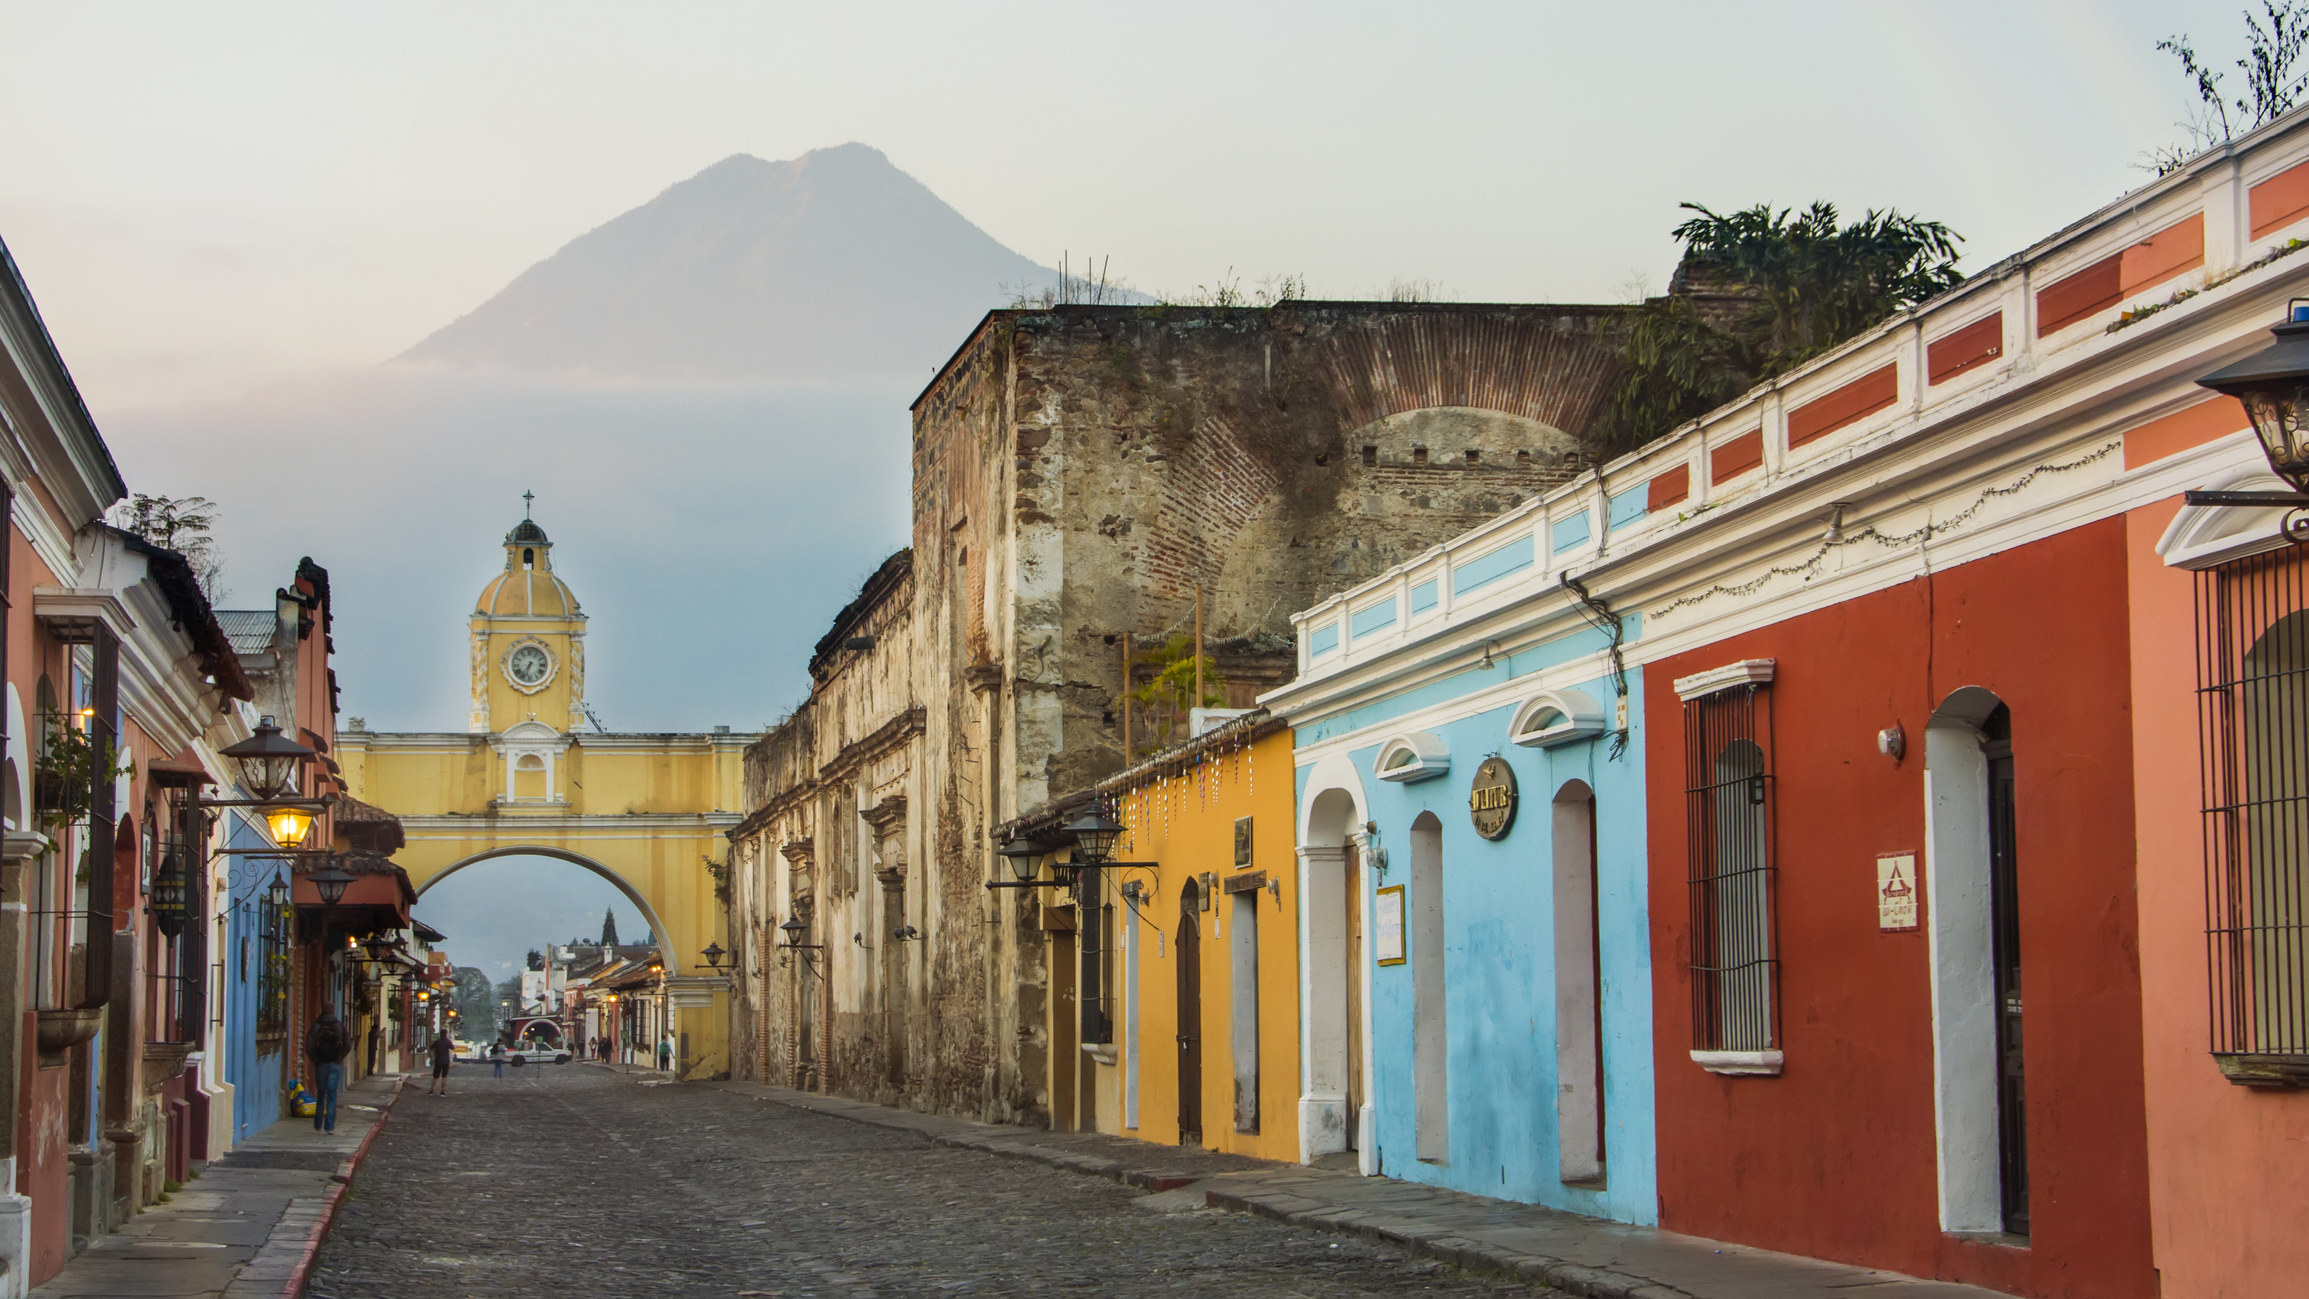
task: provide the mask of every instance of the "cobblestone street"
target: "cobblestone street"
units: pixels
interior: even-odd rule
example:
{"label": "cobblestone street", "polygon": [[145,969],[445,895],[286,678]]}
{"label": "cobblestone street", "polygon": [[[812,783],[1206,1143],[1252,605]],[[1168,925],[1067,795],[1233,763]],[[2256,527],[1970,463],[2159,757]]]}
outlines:
{"label": "cobblestone street", "polygon": [[430,1296],[992,1294],[1055,1292],[1222,1295],[1551,1294],[1409,1257],[1376,1243],[1198,1207],[1189,1193],[1148,1196],[1116,1183],[986,1154],[931,1145],[916,1137],[707,1087],[671,1085],[586,1065],[511,1069],[500,1083],[481,1067],[458,1068],[446,1099],[411,1088],[394,1110],[318,1258],[308,1293],[338,1299]]}

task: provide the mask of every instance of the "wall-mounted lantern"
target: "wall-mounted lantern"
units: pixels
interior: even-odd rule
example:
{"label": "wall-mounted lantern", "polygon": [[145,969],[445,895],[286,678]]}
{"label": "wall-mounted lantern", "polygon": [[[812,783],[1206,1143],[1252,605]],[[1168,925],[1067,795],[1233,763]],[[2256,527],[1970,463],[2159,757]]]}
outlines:
{"label": "wall-mounted lantern", "polygon": [[[2198,378],[2198,384],[2240,400],[2272,471],[2294,489],[2290,492],[2190,491],[2185,498],[2191,505],[2282,506],[2298,512],[2309,508],[2309,300],[2296,299],[2288,305],[2288,320],[2272,328],[2273,342],[2252,355]],[[2298,513],[2287,517],[2285,532],[2299,540],[2309,533],[2309,516]]]}

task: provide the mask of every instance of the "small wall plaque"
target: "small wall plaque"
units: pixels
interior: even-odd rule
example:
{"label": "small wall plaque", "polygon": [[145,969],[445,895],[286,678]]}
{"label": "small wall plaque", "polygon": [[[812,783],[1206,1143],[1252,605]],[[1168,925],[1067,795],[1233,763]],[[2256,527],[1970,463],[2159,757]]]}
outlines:
{"label": "small wall plaque", "polygon": [[1477,770],[1469,796],[1471,821],[1478,835],[1487,840],[1498,840],[1506,836],[1513,824],[1517,809],[1517,785],[1512,769],[1504,759],[1493,756],[1486,759]]}
{"label": "small wall plaque", "polygon": [[1234,820],[1234,864],[1237,869],[1248,868],[1252,863],[1252,817],[1246,816]]}
{"label": "small wall plaque", "polygon": [[1914,853],[1880,854],[1877,860],[1877,886],[1880,931],[1906,931],[1918,929],[1920,884]]}
{"label": "small wall plaque", "polygon": [[1404,887],[1399,885],[1378,890],[1376,896],[1376,918],[1374,943],[1377,965],[1397,965],[1406,963],[1404,908]]}

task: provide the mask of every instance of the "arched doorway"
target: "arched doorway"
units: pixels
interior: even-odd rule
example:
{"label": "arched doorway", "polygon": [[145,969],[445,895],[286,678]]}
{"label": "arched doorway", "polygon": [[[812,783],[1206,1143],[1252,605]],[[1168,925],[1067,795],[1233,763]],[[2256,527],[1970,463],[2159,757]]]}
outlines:
{"label": "arched doorway", "polygon": [[1410,886],[1406,924],[1413,985],[1413,1077],[1416,1120],[1416,1159],[1429,1164],[1449,1165],[1450,1151],[1445,900],[1441,821],[1433,811],[1421,811],[1409,832]]}
{"label": "arched doorway", "polygon": [[655,1065],[660,1043],[679,1033],[676,987],[680,972],[663,919],[634,883],[581,853],[515,844],[462,858],[423,880],[412,918],[445,936],[435,946],[455,968],[455,987],[441,1004],[450,1033],[479,1052],[492,1040],[515,1043],[514,1061],[601,1058]]}
{"label": "arched doorway", "polygon": [[1361,1172],[1375,1172],[1367,1137],[1370,1101],[1366,1055],[1366,963],[1362,949],[1365,915],[1363,794],[1358,773],[1343,756],[1320,761],[1310,774],[1301,830],[1299,897],[1303,908],[1305,977],[1302,981],[1304,1091],[1300,1107],[1301,1158],[1308,1162],[1341,1152],[1353,1152]]}
{"label": "arched doorway", "polygon": [[1956,690],[1936,710],[1926,728],[1927,834],[1925,880],[1932,969],[1941,1215],[1944,1230],[2027,1234],[2029,1224],[2024,1072],[2022,1066],[2019,888],[2012,714],[2002,699],[1983,687]]}
{"label": "arched doorway", "polygon": [[1553,923],[1555,968],[1557,1117],[1560,1179],[1567,1183],[1597,1183],[1605,1174],[1603,1058],[1601,1047],[1599,924],[1597,904],[1595,793],[1585,781],[1573,779],[1558,789],[1552,808]]}
{"label": "arched doorway", "polygon": [[1201,1145],[1202,1097],[1200,911],[1204,894],[1191,879],[1181,889],[1176,962],[1176,999],[1178,1063],[1178,1128],[1180,1145]]}

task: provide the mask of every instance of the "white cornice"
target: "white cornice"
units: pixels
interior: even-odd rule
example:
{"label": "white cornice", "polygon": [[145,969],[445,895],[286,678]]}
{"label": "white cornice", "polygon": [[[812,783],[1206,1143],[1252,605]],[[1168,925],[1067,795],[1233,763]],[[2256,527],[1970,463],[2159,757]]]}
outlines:
{"label": "white cornice", "polygon": [[1774,680],[1776,660],[1768,658],[1745,660],[1677,679],[1672,685],[1680,700],[1689,701],[1742,685],[1767,684]]}

